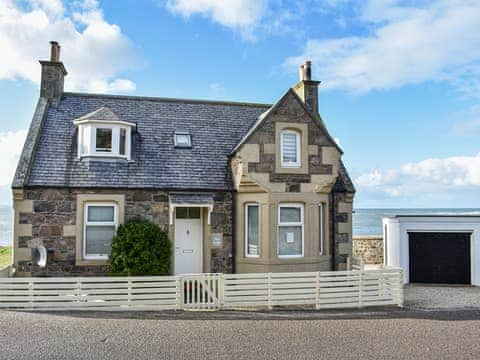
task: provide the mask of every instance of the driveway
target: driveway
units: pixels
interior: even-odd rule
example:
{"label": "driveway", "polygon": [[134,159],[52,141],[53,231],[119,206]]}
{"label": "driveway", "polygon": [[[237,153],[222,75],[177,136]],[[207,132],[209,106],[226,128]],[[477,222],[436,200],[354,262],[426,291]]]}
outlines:
{"label": "driveway", "polygon": [[480,309],[480,287],[464,286],[448,286],[409,284],[405,286],[404,296],[405,294],[405,307],[412,309],[427,310],[457,310]]}
{"label": "driveway", "polygon": [[168,312],[146,313],[139,312],[117,313],[54,313],[0,312],[0,359],[208,359],[427,359],[480,359],[480,311],[416,311],[394,308],[345,311],[282,311],[269,313],[265,312],[224,312],[208,313]]}

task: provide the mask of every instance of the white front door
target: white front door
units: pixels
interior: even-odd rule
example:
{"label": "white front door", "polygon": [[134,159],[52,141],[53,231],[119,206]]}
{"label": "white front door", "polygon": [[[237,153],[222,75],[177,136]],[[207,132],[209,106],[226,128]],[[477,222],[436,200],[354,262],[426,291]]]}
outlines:
{"label": "white front door", "polygon": [[202,226],[200,212],[200,208],[177,208],[175,223],[175,275],[180,274],[202,273],[202,267]]}

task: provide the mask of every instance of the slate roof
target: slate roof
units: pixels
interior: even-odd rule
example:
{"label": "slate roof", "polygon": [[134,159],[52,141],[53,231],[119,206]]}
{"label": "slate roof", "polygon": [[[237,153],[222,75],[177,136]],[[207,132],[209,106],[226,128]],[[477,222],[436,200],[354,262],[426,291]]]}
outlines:
{"label": "slate roof", "polygon": [[86,120],[93,120],[114,121],[121,121],[117,114],[116,114],[110,109],[108,105],[105,105],[100,108],[94,111],[80,117],[80,118],[76,119],[77,121]]}
{"label": "slate roof", "polygon": [[[177,189],[232,190],[233,186],[229,166],[228,158],[232,150],[258,119],[257,118],[272,105],[235,103],[122,96],[64,93],[58,107],[49,106],[37,141],[32,164],[24,179],[15,177],[14,186],[106,187],[154,188]],[[76,128],[73,121],[100,109],[101,116],[112,117],[111,113],[124,121],[138,124],[133,135],[132,161],[116,159],[78,159],[76,148],[77,143]],[[179,130],[191,133],[192,148],[175,148],[173,134]]]}

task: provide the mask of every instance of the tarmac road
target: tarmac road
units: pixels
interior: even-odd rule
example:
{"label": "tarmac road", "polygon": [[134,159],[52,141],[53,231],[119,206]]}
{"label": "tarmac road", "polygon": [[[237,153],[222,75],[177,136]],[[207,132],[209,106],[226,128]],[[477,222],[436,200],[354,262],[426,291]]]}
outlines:
{"label": "tarmac road", "polygon": [[0,359],[7,359],[330,359],[480,359],[480,311],[428,311],[401,309],[373,309],[375,310],[331,311],[228,312],[205,313],[169,312],[146,313],[140,312],[118,313],[99,312],[39,313],[0,311]]}

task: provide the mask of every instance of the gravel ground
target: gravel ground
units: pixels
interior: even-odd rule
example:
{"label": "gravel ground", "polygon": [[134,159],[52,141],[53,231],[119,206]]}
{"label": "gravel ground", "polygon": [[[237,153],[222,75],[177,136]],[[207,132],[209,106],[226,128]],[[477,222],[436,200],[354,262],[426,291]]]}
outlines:
{"label": "gravel ground", "polygon": [[446,286],[409,284],[405,286],[405,307],[413,309],[418,309],[429,310],[433,309],[437,310],[472,309],[480,309],[480,287],[462,286]]}
{"label": "gravel ground", "polygon": [[400,309],[374,309],[366,311],[298,311],[265,313],[227,312],[207,313],[169,312],[145,313],[139,312],[117,313],[36,313],[0,311],[0,359],[205,359],[431,359],[480,359],[480,311],[435,312]]}

